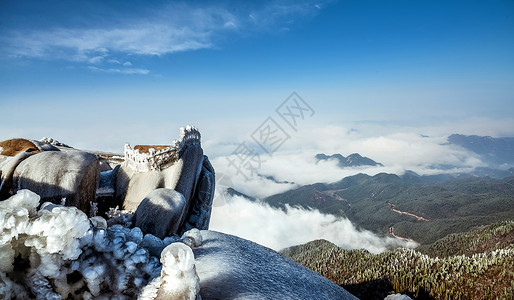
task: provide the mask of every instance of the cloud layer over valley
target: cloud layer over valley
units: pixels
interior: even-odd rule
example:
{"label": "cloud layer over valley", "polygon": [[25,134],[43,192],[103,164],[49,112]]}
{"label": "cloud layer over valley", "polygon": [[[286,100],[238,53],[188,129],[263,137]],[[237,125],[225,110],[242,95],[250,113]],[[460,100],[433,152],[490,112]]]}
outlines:
{"label": "cloud layer over valley", "polygon": [[[408,242],[390,237],[380,237],[370,231],[357,229],[349,220],[323,214],[316,210],[307,210],[289,207],[284,211],[272,208],[267,205],[251,202],[239,196],[228,197],[227,202],[221,205],[213,207],[210,229],[231,234],[248,239],[278,251],[287,247],[301,244],[318,239],[326,239],[346,249],[359,249],[363,248],[373,253],[379,253],[395,247],[408,247],[412,248],[416,246],[416,242]],[[217,199],[218,203],[223,200]]]}
{"label": "cloud layer over valley", "polygon": [[[400,128],[398,132],[384,133],[368,128],[361,130],[337,126],[326,126],[317,128],[307,128],[298,132],[277,151],[271,154],[259,153],[260,163],[253,163],[253,170],[246,169],[230,162],[237,162],[240,158],[235,154],[238,144],[226,142],[211,143],[205,148],[214,149],[211,159],[218,174],[223,174],[225,180],[230,179],[230,185],[239,191],[253,197],[262,198],[291,189],[297,186],[316,183],[331,183],[359,173],[373,175],[384,172],[402,175],[407,169],[422,175],[469,172],[475,168],[487,166],[477,154],[455,145],[449,144],[447,140],[448,134],[434,132],[433,137],[421,134],[430,130],[426,128]],[[355,153],[368,157],[384,165],[380,166],[339,167],[336,160],[317,161],[314,156],[319,153],[331,154],[339,153],[345,156]],[[249,139],[242,136],[234,139],[244,141]],[[259,147],[254,143],[252,147],[258,152]],[[225,154],[220,156],[220,149]]]}

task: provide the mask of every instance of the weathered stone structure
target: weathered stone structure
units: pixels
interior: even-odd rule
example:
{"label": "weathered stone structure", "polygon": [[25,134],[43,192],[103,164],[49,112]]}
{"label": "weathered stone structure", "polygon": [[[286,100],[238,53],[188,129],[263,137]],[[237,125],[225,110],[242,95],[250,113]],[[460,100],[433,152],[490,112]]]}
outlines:
{"label": "weathered stone structure", "polygon": [[13,139],[0,142],[0,200],[6,199],[22,189],[29,189],[41,196],[41,203],[48,201],[77,207],[90,215],[95,215],[98,211],[102,216],[110,208],[119,207],[129,212],[135,212],[134,225],[139,227],[146,233],[151,233],[161,238],[182,233],[192,228],[208,229],[212,200],[214,193],[214,170],[201,148],[200,133],[195,127],[188,126],[181,129],[179,138],[167,146],[138,145],[133,148],[127,143],[121,163],[112,170],[108,163],[113,161],[113,155],[108,157],[100,153],[91,153],[77,150],[51,139],[46,138],[39,141],[23,139]]}

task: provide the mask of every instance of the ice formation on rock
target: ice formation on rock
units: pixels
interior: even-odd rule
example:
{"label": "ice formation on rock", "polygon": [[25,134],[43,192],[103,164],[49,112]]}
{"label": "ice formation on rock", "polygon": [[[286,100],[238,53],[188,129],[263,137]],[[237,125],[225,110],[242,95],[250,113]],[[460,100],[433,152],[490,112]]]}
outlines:
{"label": "ice formation on rock", "polygon": [[[83,212],[74,207],[65,207],[45,202],[38,211],[39,195],[23,189],[7,200],[0,202],[0,299],[24,299],[28,298],[45,299],[77,298],[92,299],[128,299],[136,297],[147,283],[161,274],[161,265],[158,258],[165,247],[181,240],[178,236],[168,237],[162,240],[150,234],[144,235],[138,227],[130,229],[119,224],[108,227],[106,222],[100,217],[88,218]],[[173,274],[173,264],[167,267],[166,274]],[[182,273],[185,269],[184,264],[176,264]],[[188,258],[186,266],[191,267],[192,255]],[[184,235],[184,240],[190,241],[189,235]]]}
{"label": "ice formation on rock", "polygon": [[[119,203],[123,210],[137,211],[136,216],[150,213],[154,213],[153,224],[145,225],[138,223],[143,231],[152,233],[161,237],[176,234],[180,234],[192,228],[207,229],[211,212],[211,206],[214,193],[214,171],[207,157],[203,155],[200,140],[200,132],[194,127],[188,126],[181,129],[180,136],[170,147],[137,145],[133,150],[127,144],[125,154],[125,161],[115,173],[115,182],[114,203]],[[179,206],[177,201],[172,201],[167,204],[171,209],[162,209],[162,213],[155,214],[157,207],[163,207],[165,196],[157,195],[155,191],[167,191],[169,195],[173,191],[182,195],[185,201],[181,201]],[[150,220],[144,222],[150,224]]]}
{"label": "ice formation on rock", "polygon": [[203,161],[203,152],[200,142],[200,134],[196,128],[188,125],[186,128],[181,128],[181,136],[169,147],[153,152],[151,147],[149,153],[141,153],[137,150],[132,151],[131,148],[126,148],[125,155],[125,160],[116,174],[115,191],[114,202],[121,203],[123,209],[135,211],[140,203],[149,193],[158,188],[168,188],[173,189],[182,194],[186,200],[187,204],[186,211],[189,211],[190,203],[196,187],[202,167]]}
{"label": "ice formation on rock", "polygon": [[[150,146],[140,145],[132,149],[127,143],[124,160],[115,162],[122,164],[111,169],[112,156],[104,153],[91,153],[74,149],[53,139],[45,138],[40,141],[21,139],[14,139],[0,142],[3,151],[11,156],[0,155],[0,200],[6,199],[22,189],[28,189],[37,193],[41,198],[41,202],[48,201],[58,204],[64,199],[67,206],[76,206],[90,216],[98,214],[102,216],[112,208],[119,207],[123,210],[134,212],[138,209],[140,214],[156,213],[160,217],[147,220],[148,225],[138,224],[145,233],[151,233],[162,238],[176,234],[181,234],[192,228],[208,229],[212,200],[214,193],[214,170],[202,150],[200,140],[200,131],[191,125],[180,129],[180,137],[169,146]],[[171,205],[169,210],[157,208],[151,200],[163,200],[154,193],[161,188],[183,195],[180,205]],[[143,200],[144,205],[139,207]]]}
{"label": "ice formation on rock", "polygon": [[200,133],[196,127],[189,125],[180,129],[180,135],[178,139],[173,141],[172,145],[156,151],[154,148],[150,148],[148,153],[144,152],[142,153],[137,149],[133,149],[129,143],[125,144],[124,154],[125,158],[124,164],[126,165],[136,172],[145,172],[153,170],[157,170],[159,171],[164,169],[178,160],[180,153],[187,144],[199,144],[201,136]]}
{"label": "ice formation on rock", "polygon": [[75,208],[46,203],[38,210],[39,196],[24,189],[7,200],[0,202],[0,299],[60,299],[64,298],[85,299],[133,299],[138,297],[146,299],[221,299],[355,299],[342,288],[316,273],[284,257],[272,250],[241,238],[212,231],[192,229],[180,237],[176,235],[160,239],[150,234],[144,234],[137,226],[131,229],[120,224],[110,226],[100,217],[89,218],[81,211]]}
{"label": "ice formation on rock", "polygon": [[181,299],[192,300],[196,299],[200,289],[199,278],[195,269],[194,255],[191,248],[182,243],[173,243],[165,248],[161,254],[161,258],[162,268],[160,277],[155,278],[151,283],[144,288],[140,295],[140,299],[144,300],[155,299]]}
{"label": "ice formation on rock", "polygon": [[[35,154],[25,151],[6,159],[0,157],[1,192],[5,185],[8,197],[0,197],[0,280],[0,299],[60,299],[64,298],[87,299],[169,299],[218,299],[292,299],[307,298],[330,299],[355,299],[345,290],[314,272],[283,257],[270,249],[237,237],[201,229],[208,229],[215,184],[214,171],[200,144],[200,134],[195,127],[182,128],[180,138],[171,145],[154,151],[148,148],[148,154],[126,147],[125,161],[120,167],[100,173],[97,155],[72,149],[57,149],[52,144],[61,144],[52,140],[34,143],[42,152]],[[88,219],[89,204],[102,198],[106,203],[94,203],[94,208],[120,206],[122,210],[114,209],[110,211],[108,221],[94,214]],[[81,208],[59,205],[64,198],[66,204]],[[22,189],[29,187],[39,194]],[[45,200],[53,201],[40,205]],[[45,151],[55,148],[55,152]]]}

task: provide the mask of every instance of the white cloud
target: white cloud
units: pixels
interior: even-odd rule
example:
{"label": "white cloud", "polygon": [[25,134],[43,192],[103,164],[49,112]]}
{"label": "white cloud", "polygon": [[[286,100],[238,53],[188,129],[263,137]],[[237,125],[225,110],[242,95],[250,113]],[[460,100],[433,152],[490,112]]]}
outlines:
{"label": "white cloud", "polygon": [[357,229],[349,220],[331,215],[322,214],[316,210],[312,211],[289,207],[286,212],[269,206],[250,202],[240,197],[235,196],[223,206],[214,206],[211,218],[210,229],[236,235],[253,241],[276,250],[280,250],[287,247],[302,244],[317,239],[326,239],[346,249],[359,249],[363,248],[373,253],[379,253],[397,247],[416,247],[416,242],[408,242],[390,237],[380,237],[369,231]]}
{"label": "white cloud", "polygon": [[54,53],[60,54],[62,59],[75,60],[88,60],[97,56],[96,54],[104,52],[117,52],[140,55],[161,55],[169,53],[206,48],[212,47],[206,32],[196,31],[190,28],[177,28],[164,24],[142,24],[125,27],[104,29],[59,29],[52,31],[37,31],[26,33],[18,33],[13,36],[10,42],[17,47],[13,52],[19,56],[54,58]]}
{"label": "white cloud", "polygon": [[121,65],[126,66],[132,66],[132,63],[129,61],[126,62]]}
{"label": "white cloud", "polygon": [[96,56],[91,58],[87,61],[92,64],[97,64],[101,63],[106,59],[102,56]]}
{"label": "white cloud", "polygon": [[88,66],[88,70],[89,69],[93,71],[96,71],[108,73],[130,74],[134,74],[145,75],[150,73],[150,71],[145,69],[131,68],[120,69],[116,68],[111,68],[105,69],[92,66]]}
{"label": "white cloud", "polygon": [[[146,2],[140,4],[147,8],[138,15],[121,14],[112,8],[111,19],[103,24],[94,23],[86,27],[39,28],[19,30],[15,28],[7,30],[5,35],[0,39],[5,42],[7,52],[11,55],[21,57],[32,57],[48,59],[61,59],[75,61],[88,61],[92,63],[100,62],[101,57],[111,56],[109,62],[119,61],[115,56],[119,54],[124,55],[162,55],[178,52],[210,48],[215,47],[219,37],[228,33],[240,31],[259,29],[266,27],[272,27],[288,18],[301,17],[309,14],[309,9],[312,5],[307,2],[295,3],[282,3],[282,1],[269,1],[254,5],[237,3],[211,4],[200,6],[194,4],[174,2],[157,6],[152,9],[147,7]],[[250,23],[247,18],[248,10],[252,10],[260,18]]]}
{"label": "white cloud", "polygon": [[[375,175],[383,172],[401,175],[407,170],[411,170],[421,175],[463,172],[468,172],[477,167],[486,166],[476,154],[459,147],[447,144],[447,134],[441,134],[430,136],[420,135],[428,128],[394,128],[388,133],[368,125],[362,126],[355,124],[354,129],[333,125],[316,128],[305,128],[296,133],[276,152],[271,156],[267,154],[260,154],[261,165],[255,160],[249,164],[238,166],[239,159],[233,153],[238,144],[219,141],[219,148],[213,142],[209,142],[209,148],[225,149],[226,153],[212,159],[213,164],[217,171],[224,174],[231,179],[235,189],[253,197],[262,198],[289,190],[299,185],[311,184],[320,182],[329,183],[360,173]],[[336,160],[317,162],[314,156],[319,153],[331,154],[339,153],[346,157],[354,152],[370,158],[384,165],[384,167],[366,166],[347,168],[339,168]],[[276,180],[296,183],[277,183],[267,179],[262,176],[273,176]],[[255,169],[252,175],[249,169],[251,164]],[[231,158],[236,164],[231,164],[227,157]]]}

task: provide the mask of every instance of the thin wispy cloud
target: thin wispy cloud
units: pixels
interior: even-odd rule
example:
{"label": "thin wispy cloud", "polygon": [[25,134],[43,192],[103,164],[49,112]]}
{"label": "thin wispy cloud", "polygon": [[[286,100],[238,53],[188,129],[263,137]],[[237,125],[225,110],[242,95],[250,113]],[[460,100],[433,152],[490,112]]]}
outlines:
{"label": "thin wispy cloud", "polygon": [[[228,2],[199,7],[193,4],[174,2],[145,10],[141,15],[118,15],[104,24],[94,24],[62,28],[39,28],[27,29],[7,28],[6,34],[0,40],[4,52],[10,57],[66,60],[71,62],[95,65],[120,63],[126,67],[131,66],[133,62],[123,62],[121,58],[128,56],[160,56],[180,52],[219,47],[218,42],[228,34],[250,31],[284,27],[281,23],[289,24],[296,18],[308,15],[317,8],[312,4],[306,2],[294,3],[287,3],[283,1],[269,1],[258,5],[246,6],[236,2]],[[127,73],[140,74],[145,73],[137,69],[128,70],[101,68],[113,73]]]}
{"label": "thin wispy cloud", "polygon": [[10,49],[12,54],[16,56],[47,58],[53,58],[52,55],[58,54],[63,59],[80,61],[89,60],[103,53],[117,52],[132,55],[161,55],[176,52],[208,48],[212,46],[209,40],[207,30],[194,30],[190,28],[177,28],[171,25],[155,24],[139,25],[122,28],[100,29],[59,29],[51,31],[36,31],[25,33],[16,33],[12,35],[9,41],[11,45]]}
{"label": "thin wispy cloud", "polygon": [[104,69],[92,66],[88,66],[88,69],[95,71],[109,73],[129,74],[136,74],[145,75],[150,73],[150,71],[145,69],[131,68],[119,69],[121,68],[114,68]]}

